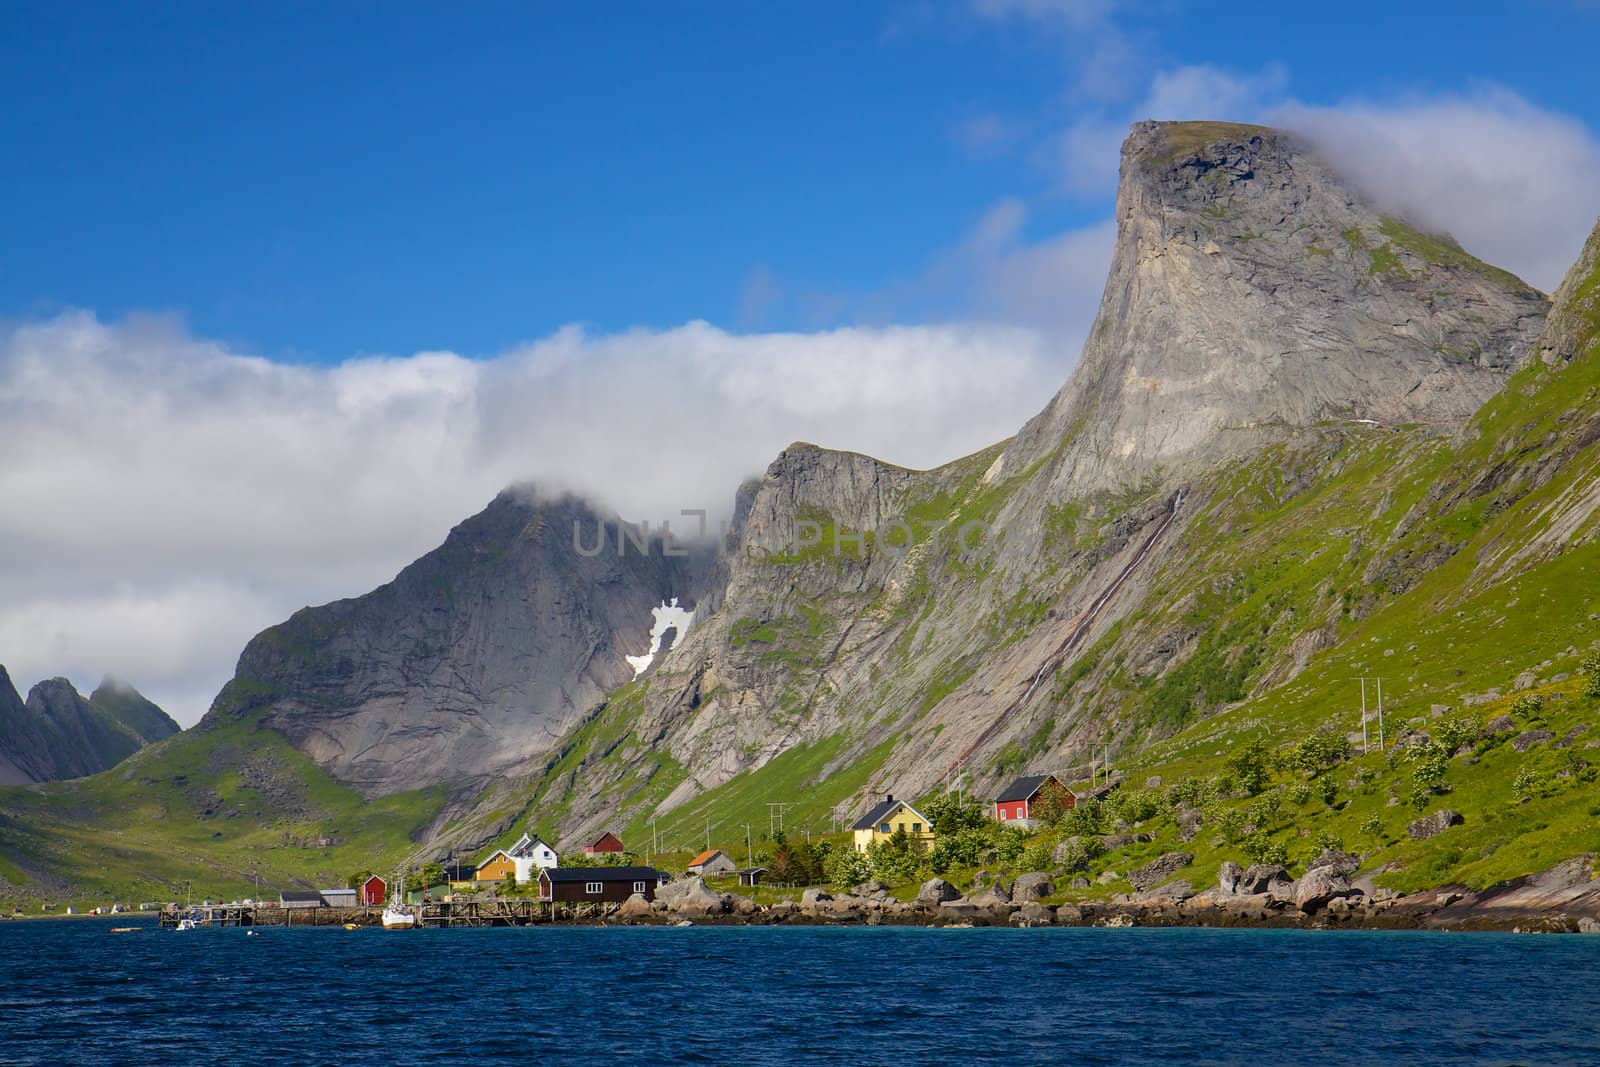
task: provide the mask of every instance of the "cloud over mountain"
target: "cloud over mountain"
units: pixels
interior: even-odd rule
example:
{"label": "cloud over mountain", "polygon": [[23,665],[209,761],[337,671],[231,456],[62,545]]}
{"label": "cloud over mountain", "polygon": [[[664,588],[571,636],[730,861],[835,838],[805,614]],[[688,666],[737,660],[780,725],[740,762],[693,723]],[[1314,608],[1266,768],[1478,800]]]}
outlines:
{"label": "cloud over mountain", "polygon": [[814,334],[732,334],[698,321],[668,330],[592,335],[575,326],[486,360],[442,352],[357,358],[329,367],[276,364],[191,336],[171,318],[136,318],[113,323],[76,311],[0,331],[0,416],[7,460],[0,468],[0,659],[21,679],[64,674],[90,685],[106,672],[128,677],[185,723],[197,719],[249,636],[301,606],[362,592],[386,580],[509,483],[525,480],[584,491],[632,518],[682,523],[681,508],[727,512],[735,488],[793,439],[815,439],[918,466],[937,464],[1006,437],[1060,382],[1077,351],[1031,329],[980,325],[845,328]]}

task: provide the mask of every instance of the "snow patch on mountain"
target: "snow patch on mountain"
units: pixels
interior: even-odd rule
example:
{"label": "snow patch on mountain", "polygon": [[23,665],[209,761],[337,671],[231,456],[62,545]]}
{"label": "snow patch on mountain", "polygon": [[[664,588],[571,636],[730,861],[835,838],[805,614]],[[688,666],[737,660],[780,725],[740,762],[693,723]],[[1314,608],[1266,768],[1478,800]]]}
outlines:
{"label": "snow patch on mountain", "polygon": [[675,631],[672,645],[666,651],[676,648],[686,633],[693,619],[694,610],[680,607],[678,598],[674,597],[669,601],[664,601],[658,606],[652,609],[653,623],[650,634],[650,644],[646,654],[639,656],[624,656],[628,663],[633,667],[635,678],[648,668],[659,651],[662,639],[669,629]]}

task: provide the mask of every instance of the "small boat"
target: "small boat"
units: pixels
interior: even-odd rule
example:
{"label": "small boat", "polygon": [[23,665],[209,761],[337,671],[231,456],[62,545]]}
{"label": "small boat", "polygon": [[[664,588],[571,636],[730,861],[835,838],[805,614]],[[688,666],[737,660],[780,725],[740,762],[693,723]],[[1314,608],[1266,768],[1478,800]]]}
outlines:
{"label": "small boat", "polygon": [[382,912],[382,925],[385,930],[415,928],[417,922],[416,915],[405,903],[404,875],[402,871],[396,878],[396,890]]}
{"label": "small boat", "polygon": [[358,924],[352,923],[346,923],[343,928],[349,931],[359,930],[361,928]]}
{"label": "small boat", "polygon": [[132,927],[113,927],[109,929],[111,933],[116,934],[138,932],[143,928],[134,926]]}
{"label": "small boat", "polygon": [[180,920],[175,928],[178,931],[187,931],[194,930],[199,928],[199,923],[194,919],[190,917],[185,917]]}

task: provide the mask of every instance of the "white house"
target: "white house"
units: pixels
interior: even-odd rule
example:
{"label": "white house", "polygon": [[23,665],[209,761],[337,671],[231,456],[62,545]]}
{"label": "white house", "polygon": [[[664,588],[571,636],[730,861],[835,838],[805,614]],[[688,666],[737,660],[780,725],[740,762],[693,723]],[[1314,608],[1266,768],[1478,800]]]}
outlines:
{"label": "white house", "polygon": [[519,885],[526,885],[536,881],[539,870],[559,867],[557,852],[540,839],[525,834],[506,852],[515,865],[516,878]]}

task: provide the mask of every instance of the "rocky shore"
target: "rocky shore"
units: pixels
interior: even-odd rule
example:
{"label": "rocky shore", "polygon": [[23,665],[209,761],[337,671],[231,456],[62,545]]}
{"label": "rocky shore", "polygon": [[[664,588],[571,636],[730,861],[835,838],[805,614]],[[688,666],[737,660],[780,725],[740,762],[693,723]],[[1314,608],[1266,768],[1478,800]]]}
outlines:
{"label": "rocky shore", "polygon": [[663,886],[653,902],[637,894],[597,919],[606,923],[674,925],[694,924],[807,925],[832,924],[940,926],[1085,927],[1163,926],[1490,931],[1534,933],[1600,933],[1600,879],[1592,878],[1592,856],[1579,856],[1550,870],[1480,890],[1455,885],[1404,895],[1373,886],[1369,879],[1355,877],[1358,861],[1352,854],[1325,851],[1295,880],[1281,864],[1223,865],[1216,885],[1197,893],[1188,881],[1163,876],[1188,864],[1188,855],[1170,852],[1135,872],[1134,885],[1146,888],[1102,900],[1048,904],[1058,893],[1053,877],[1043,873],[1022,874],[1009,882],[980,874],[966,895],[941,877],[925,881],[914,900],[897,900],[883,882],[869,882],[836,894],[813,888],[805,890],[800,900],[763,905],[737,894],[717,891],[697,876]]}

